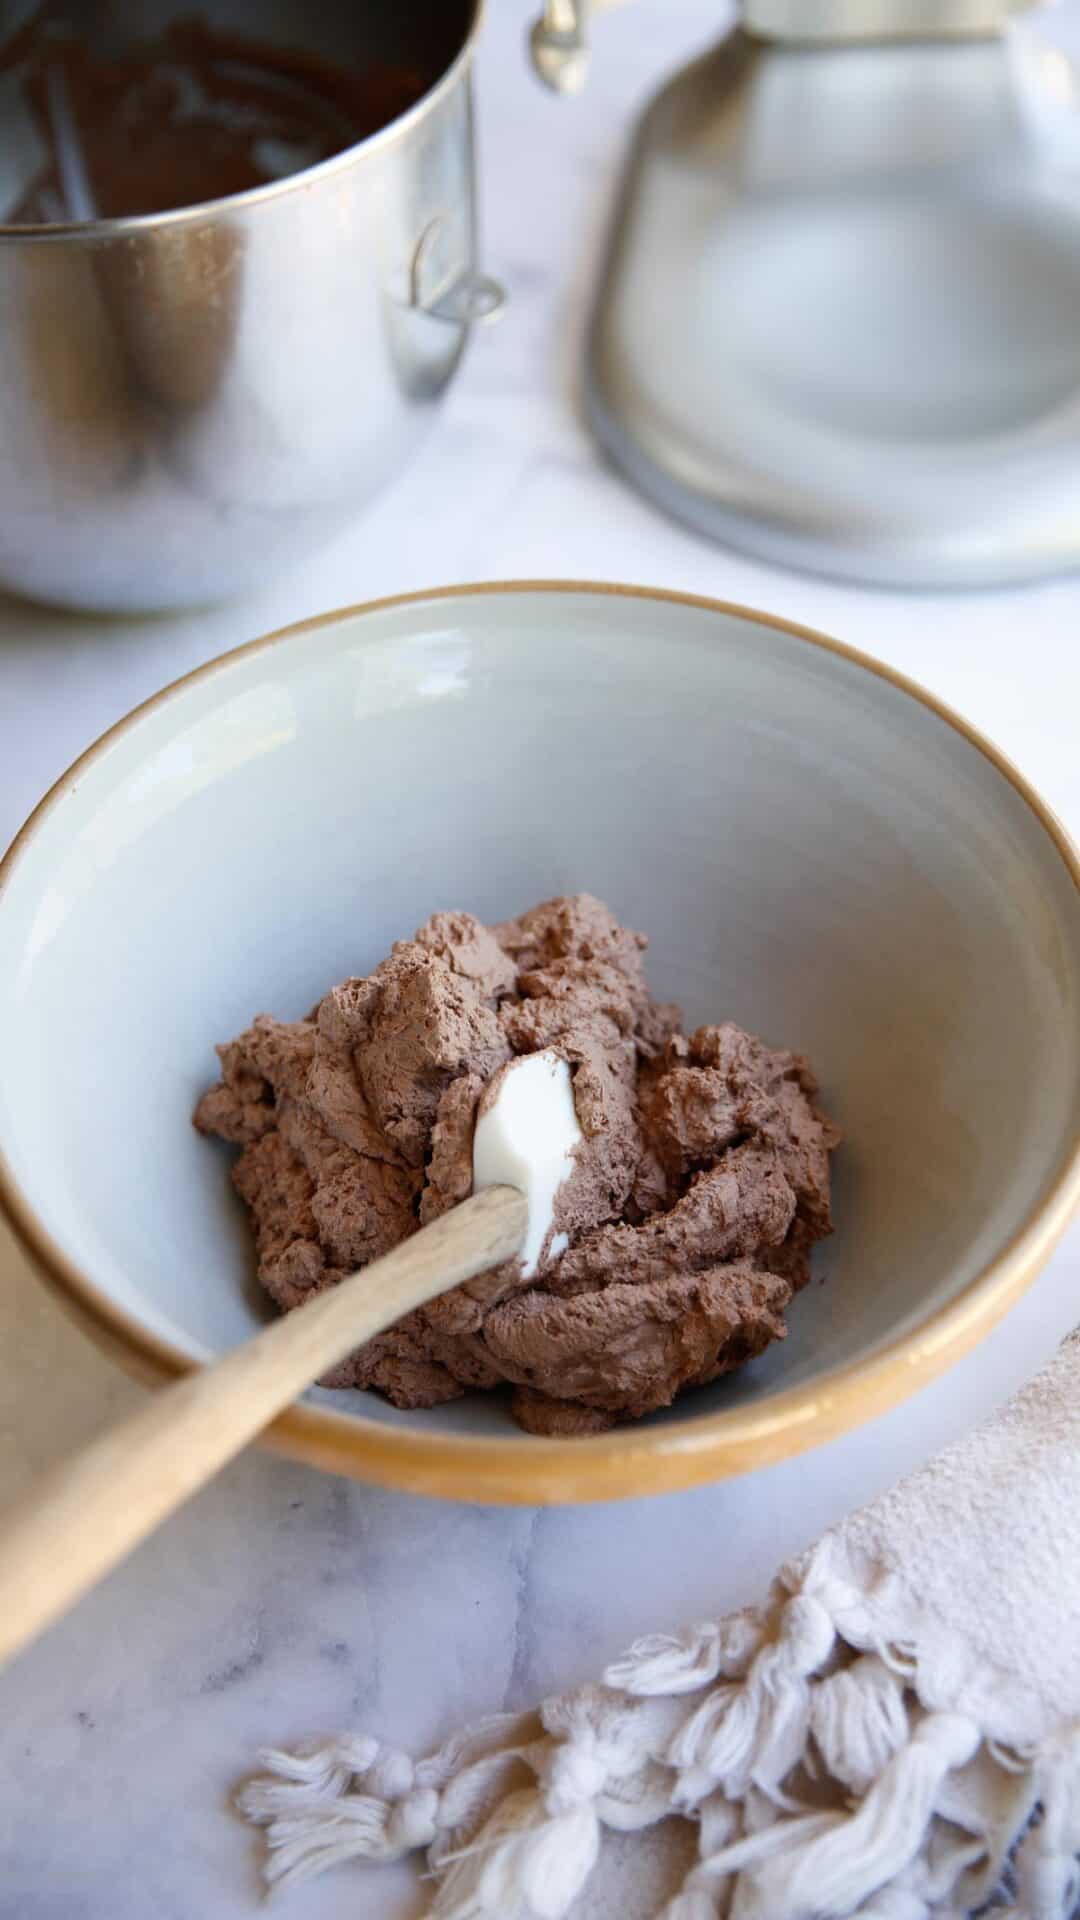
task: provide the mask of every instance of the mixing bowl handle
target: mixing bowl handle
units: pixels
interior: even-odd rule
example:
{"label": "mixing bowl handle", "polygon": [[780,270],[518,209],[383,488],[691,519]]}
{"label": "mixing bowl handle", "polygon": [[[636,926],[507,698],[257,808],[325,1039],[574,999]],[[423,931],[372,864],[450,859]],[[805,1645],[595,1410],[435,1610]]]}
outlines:
{"label": "mixing bowl handle", "polygon": [[498,317],[506,301],[506,292],[498,280],[458,261],[451,225],[443,216],[437,216],[424,230],[416,246],[409,269],[407,301],[410,306],[430,316],[455,325],[468,325]]}

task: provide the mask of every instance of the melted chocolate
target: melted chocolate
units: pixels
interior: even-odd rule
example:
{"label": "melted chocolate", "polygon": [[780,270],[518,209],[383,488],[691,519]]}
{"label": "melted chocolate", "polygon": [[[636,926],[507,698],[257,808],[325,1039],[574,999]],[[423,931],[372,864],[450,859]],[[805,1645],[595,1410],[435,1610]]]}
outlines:
{"label": "melted chocolate", "polygon": [[[361,141],[405,112],[425,91],[431,75],[373,61],[359,68],[333,64],[309,53],[217,31],[197,18],[176,21],[164,35],[112,54],[98,51],[51,23],[46,10],[8,48],[2,67],[22,66],[25,99],[47,158],[7,219],[12,225],[163,212],[239,194],[315,164]],[[72,190],[72,164],[83,188]]]}

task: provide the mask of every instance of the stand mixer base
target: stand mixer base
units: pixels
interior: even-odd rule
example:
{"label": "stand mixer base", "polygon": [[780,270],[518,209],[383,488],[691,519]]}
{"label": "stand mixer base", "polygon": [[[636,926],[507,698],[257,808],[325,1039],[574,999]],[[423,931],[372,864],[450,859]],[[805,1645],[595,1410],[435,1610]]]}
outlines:
{"label": "stand mixer base", "polygon": [[588,416],[602,446],[638,489],[696,531],[775,563],[860,582],[913,588],[971,587],[1025,581],[1080,562],[1080,117],[1040,98],[1048,73],[1043,56],[1010,36],[959,43],[865,48],[771,47],[738,31],[668,83],[646,111],[631,154],[587,345]]}

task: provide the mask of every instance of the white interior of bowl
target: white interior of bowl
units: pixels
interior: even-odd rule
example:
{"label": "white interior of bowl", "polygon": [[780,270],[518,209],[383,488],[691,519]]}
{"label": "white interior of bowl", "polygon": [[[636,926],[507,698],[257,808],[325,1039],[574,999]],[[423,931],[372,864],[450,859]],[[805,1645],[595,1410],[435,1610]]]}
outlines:
{"label": "white interior of bowl", "polygon": [[[743,616],[647,598],[539,591],[433,600],[352,615],[241,658],[186,686],[115,739],[37,827],[0,900],[0,1145],[25,1198],[72,1261],[143,1326],[188,1354],[205,1355],[242,1339],[262,1315],[242,1213],[228,1186],[227,1151],[194,1135],[189,1111],[216,1068],[212,1048],[263,1009],[295,1018],[338,978],[365,971],[437,906],[500,919],[558,891],[591,890],[651,936],[654,989],[682,1001],[689,1023],[726,1017],[810,1054],[848,1139],[836,1169],[837,1235],[820,1250],[820,1278],[793,1306],[790,1339],[737,1377],[684,1399],[668,1419],[769,1395],[866,1355],[956,1296],[1015,1235],[1059,1172],[1080,1120],[1080,913],[1066,862],[1022,796],[981,752],[920,702],[855,663]],[[319,1396],[381,1421],[518,1436],[501,1400],[478,1396],[420,1415],[357,1393]]]}

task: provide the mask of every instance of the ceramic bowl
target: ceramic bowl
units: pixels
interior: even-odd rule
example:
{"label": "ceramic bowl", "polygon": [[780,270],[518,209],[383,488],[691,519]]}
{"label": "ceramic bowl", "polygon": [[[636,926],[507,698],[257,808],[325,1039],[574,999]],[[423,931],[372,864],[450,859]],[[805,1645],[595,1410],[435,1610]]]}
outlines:
{"label": "ceramic bowl", "polygon": [[372,1395],[314,1390],[269,1430],[275,1445],[340,1472],[462,1499],[559,1502],[677,1488],[771,1462],[864,1421],[927,1381],[992,1327],[1044,1262],[1080,1191],[1080,867],[1064,832],[1016,773],[962,722],[889,671],[826,639],[738,608],[648,591],[550,584],[452,590],[343,611],[255,643],[189,676],[118,725],[63,778],[29,821],[0,871],[0,1185],[8,1213],[43,1272],[87,1326],[147,1374],[170,1377],[245,1338],[262,1316],[242,1211],[230,1192],[225,1152],[192,1132],[189,1112],[216,1070],[212,1047],[262,1009],[297,1017],[337,978],[365,971],[439,905],[500,919],[554,893],[590,889],[652,938],[650,980],[695,1022],[726,1017],[811,1055],[848,1140],[836,1163],[837,1234],[819,1250],[819,1279],[794,1302],[788,1340],[748,1368],[645,1422],[588,1440],[539,1440],[517,1431],[500,1396],[473,1396],[432,1412],[399,1412]]}

